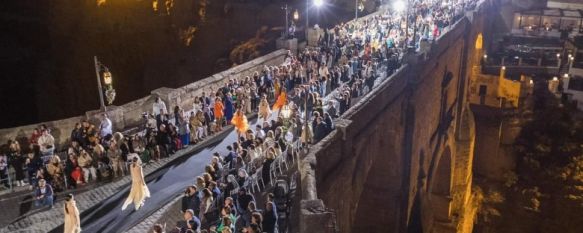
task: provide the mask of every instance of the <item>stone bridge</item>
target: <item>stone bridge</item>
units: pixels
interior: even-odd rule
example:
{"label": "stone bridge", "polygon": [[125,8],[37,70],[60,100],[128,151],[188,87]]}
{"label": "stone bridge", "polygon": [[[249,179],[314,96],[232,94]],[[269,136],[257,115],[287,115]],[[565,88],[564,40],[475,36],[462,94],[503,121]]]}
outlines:
{"label": "stone bridge", "polygon": [[337,128],[322,141],[312,147],[302,160],[300,167],[301,177],[301,210],[297,213],[301,223],[300,233],[324,232],[365,232],[369,233],[380,232],[471,232],[476,211],[472,190],[472,166],[475,136],[473,116],[467,100],[471,68],[478,63],[483,55],[483,47],[490,40],[498,10],[497,1],[481,1],[475,11],[470,12],[433,43],[428,55],[406,55],[407,64],[359,101],[336,122]]}

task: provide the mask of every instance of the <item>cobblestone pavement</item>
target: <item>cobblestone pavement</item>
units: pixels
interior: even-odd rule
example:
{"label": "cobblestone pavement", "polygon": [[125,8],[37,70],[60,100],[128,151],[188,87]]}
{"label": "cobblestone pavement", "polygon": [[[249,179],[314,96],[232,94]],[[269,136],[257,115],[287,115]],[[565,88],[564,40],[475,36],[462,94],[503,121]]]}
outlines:
{"label": "cobblestone pavement", "polygon": [[[42,211],[23,218],[8,225],[0,229],[0,233],[13,233],[17,232],[26,233],[42,233],[47,232],[63,224],[64,222],[63,210],[64,206],[62,201],[58,201],[53,208],[46,211]],[[93,207],[110,196],[120,191],[125,187],[130,184],[131,180],[130,176],[126,175],[121,179],[96,188],[91,191],[85,192],[75,196],[80,213]],[[179,151],[170,157],[162,159],[159,161],[151,163],[144,167],[144,177],[154,172],[159,168],[176,159],[192,152],[205,146],[210,142],[217,140],[222,133],[218,133],[209,137],[203,142]],[[225,127],[224,131],[231,130],[233,126]],[[15,210],[7,210],[10,211],[17,211]]]}

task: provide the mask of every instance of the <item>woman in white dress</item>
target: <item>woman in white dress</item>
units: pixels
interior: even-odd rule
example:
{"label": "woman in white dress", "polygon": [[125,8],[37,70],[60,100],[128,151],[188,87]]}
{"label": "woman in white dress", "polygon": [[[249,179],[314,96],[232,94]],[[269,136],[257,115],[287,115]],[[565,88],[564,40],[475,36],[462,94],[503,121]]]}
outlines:
{"label": "woman in white dress", "polygon": [[150,197],[150,193],[148,188],[146,185],[143,174],[141,160],[137,154],[129,154],[133,157],[132,162],[130,166],[130,171],[132,182],[129,196],[124,203],[121,210],[125,210],[128,205],[132,203],[135,205],[135,209],[137,210],[143,205],[146,198]]}
{"label": "woman in white dress", "polygon": [[64,233],[77,233],[81,232],[79,212],[72,194],[68,194],[65,198],[64,211]]}
{"label": "woman in white dress", "polygon": [[264,120],[266,122],[271,114],[271,110],[269,104],[267,100],[267,96],[265,95],[263,95],[259,105],[259,113],[258,111],[259,118]]}

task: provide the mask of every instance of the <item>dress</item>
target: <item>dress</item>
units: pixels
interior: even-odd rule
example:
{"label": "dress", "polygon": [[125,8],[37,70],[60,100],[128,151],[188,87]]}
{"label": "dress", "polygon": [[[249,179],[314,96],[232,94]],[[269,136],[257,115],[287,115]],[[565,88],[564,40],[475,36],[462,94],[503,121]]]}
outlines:
{"label": "dress", "polygon": [[282,92],[278,97],[275,104],[274,103],[273,109],[274,111],[277,110],[281,109],[286,103],[287,102],[286,93],[284,92]]}
{"label": "dress", "polygon": [[138,164],[133,164],[130,166],[130,170],[132,181],[130,192],[128,197],[122,206],[122,210],[125,210],[127,206],[133,202],[137,211],[143,204],[146,198],[150,197],[150,193],[148,188],[145,183],[142,169],[141,162],[136,163]]}
{"label": "dress", "polygon": [[80,223],[79,213],[78,209],[74,200],[69,200],[71,201],[66,201],[64,207],[64,233],[77,233],[81,232]]}
{"label": "dress", "polygon": [[224,108],[224,117],[226,118],[227,122],[230,122],[232,120],[234,112],[234,108],[232,99],[229,97],[227,97],[225,101]]}
{"label": "dress", "polygon": [[259,114],[258,112],[259,118],[268,119],[271,114],[271,112],[268,101],[266,99],[262,99],[259,105]]}
{"label": "dress", "polygon": [[233,124],[237,130],[239,134],[243,134],[249,129],[249,125],[246,117],[241,111],[237,111],[231,122],[231,124]]}

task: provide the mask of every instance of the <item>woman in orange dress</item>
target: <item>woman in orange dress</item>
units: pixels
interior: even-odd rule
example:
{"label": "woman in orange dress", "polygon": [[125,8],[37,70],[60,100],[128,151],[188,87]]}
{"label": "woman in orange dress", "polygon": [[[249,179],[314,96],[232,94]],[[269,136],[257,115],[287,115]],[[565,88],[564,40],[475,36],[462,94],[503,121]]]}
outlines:
{"label": "woman in orange dress", "polygon": [[[278,97],[273,107],[273,111],[275,111],[279,110],[286,104],[287,100],[287,96],[285,92],[286,91],[282,91]],[[282,111],[279,111],[278,114],[279,116],[279,113]]]}
{"label": "woman in orange dress", "polygon": [[223,121],[223,114],[224,106],[220,97],[217,97],[215,101],[214,110],[214,115],[216,122],[217,131],[219,131],[222,129]]}
{"label": "woman in orange dress", "polygon": [[245,133],[249,128],[248,122],[246,117],[242,110],[241,109],[237,109],[233,118],[231,121],[231,125],[232,123],[235,127],[239,135],[245,134]]}

